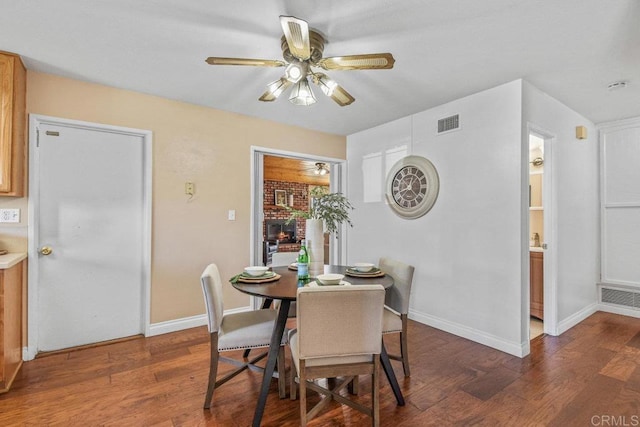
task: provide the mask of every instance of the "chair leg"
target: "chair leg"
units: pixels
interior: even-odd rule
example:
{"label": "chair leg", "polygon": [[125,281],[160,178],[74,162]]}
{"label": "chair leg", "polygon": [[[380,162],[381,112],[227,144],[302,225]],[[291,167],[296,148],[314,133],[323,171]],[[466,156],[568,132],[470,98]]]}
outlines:
{"label": "chair leg", "polygon": [[359,393],[359,376],[355,375],[353,379],[349,384],[348,388],[348,392],[353,395],[358,395]]}
{"label": "chair leg", "polygon": [[374,357],[374,366],[372,376],[372,427],[379,427],[380,423],[379,418],[379,408],[380,404],[379,399],[379,381],[380,361],[379,357]]}
{"label": "chair leg", "polygon": [[278,353],[277,359],[278,381],[278,386],[280,400],[286,398],[286,369],[285,362],[284,347],[280,346]]}
{"label": "chair leg", "polygon": [[402,331],[400,334],[400,339],[401,355],[403,366],[404,373],[405,377],[410,377],[410,369],[409,365],[407,337],[408,316],[405,314],[401,315],[402,323]]}
{"label": "chair leg", "polygon": [[300,427],[306,427],[307,423],[307,412],[306,405],[307,407],[306,398],[306,377],[304,373],[304,360],[299,360],[299,371],[298,375],[299,379],[300,399]]}
{"label": "chair leg", "polygon": [[218,345],[218,336],[217,332],[210,334],[210,368],[208,384],[204,405],[204,409],[209,409],[211,405],[216,382],[218,362],[219,358]]}
{"label": "chair leg", "polygon": [[290,383],[290,400],[296,400],[297,396],[296,395],[297,386],[296,385],[296,378],[297,374],[294,361],[292,356],[291,360],[291,364]]}

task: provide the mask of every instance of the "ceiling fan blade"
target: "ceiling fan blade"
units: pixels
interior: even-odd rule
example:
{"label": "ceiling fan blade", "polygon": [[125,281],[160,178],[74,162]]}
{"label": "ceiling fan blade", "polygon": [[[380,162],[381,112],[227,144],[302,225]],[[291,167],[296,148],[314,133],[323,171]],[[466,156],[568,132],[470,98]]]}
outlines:
{"label": "ceiling fan blade", "polygon": [[286,63],[282,61],[278,60],[254,59],[244,58],[235,58],[213,57],[208,57],[206,60],[207,63],[211,65],[231,65],[254,66],[281,67],[286,65]]}
{"label": "ceiling fan blade", "polygon": [[290,16],[280,16],[281,25],[291,54],[296,58],[302,61],[309,59],[311,54],[308,23],[306,21]]}
{"label": "ceiling fan blade", "polygon": [[326,70],[354,70],[377,69],[392,69],[395,61],[391,53],[376,53],[374,54],[350,55],[344,56],[332,57],[321,59],[318,63],[319,66]]}
{"label": "ceiling fan blade", "polygon": [[276,100],[287,88],[293,84],[293,83],[284,77],[280,78],[280,79],[270,83],[267,86],[267,90],[259,99],[260,101],[267,102],[271,102]]}
{"label": "ceiling fan blade", "polygon": [[355,98],[350,94],[341,86],[337,85],[333,92],[330,96],[335,102],[341,106],[345,106],[349,105],[355,101]]}
{"label": "ceiling fan blade", "polygon": [[355,101],[355,98],[351,95],[341,86],[325,74],[321,73],[314,73],[313,78],[313,82],[319,86],[324,94],[332,98],[335,102],[341,106],[345,106],[349,105]]}

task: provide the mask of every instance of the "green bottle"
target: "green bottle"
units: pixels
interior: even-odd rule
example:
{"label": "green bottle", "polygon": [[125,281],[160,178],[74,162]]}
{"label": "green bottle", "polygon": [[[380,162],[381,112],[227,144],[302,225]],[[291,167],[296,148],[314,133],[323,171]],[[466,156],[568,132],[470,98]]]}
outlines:
{"label": "green bottle", "polygon": [[309,257],[308,252],[306,246],[306,240],[303,239],[301,242],[301,246],[299,252],[297,260],[297,274],[298,280],[309,280]]}

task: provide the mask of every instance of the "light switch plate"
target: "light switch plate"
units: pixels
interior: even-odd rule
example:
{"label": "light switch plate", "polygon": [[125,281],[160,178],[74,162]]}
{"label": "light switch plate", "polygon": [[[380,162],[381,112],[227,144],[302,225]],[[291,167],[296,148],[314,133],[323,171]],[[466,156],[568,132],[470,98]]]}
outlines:
{"label": "light switch plate", "polygon": [[228,220],[231,221],[235,221],[236,217],[236,211],[234,210],[229,210],[228,213]]}
{"label": "light switch plate", "polygon": [[20,209],[0,209],[0,223],[19,223],[20,221]]}

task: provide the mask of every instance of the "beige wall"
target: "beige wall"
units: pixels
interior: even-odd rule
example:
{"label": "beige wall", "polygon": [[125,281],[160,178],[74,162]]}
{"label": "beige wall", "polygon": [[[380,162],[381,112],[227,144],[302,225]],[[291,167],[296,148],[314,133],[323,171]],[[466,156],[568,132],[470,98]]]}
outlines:
{"label": "beige wall", "polygon": [[[236,114],[142,94],[35,72],[28,72],[27,113],[151,130],[153,134],[153,205],[151,322],[155,323],[205,313],[198,277],[209,262],[218,263],[223,278],[231,277],[250,262],[250,146],[255,145],[297,152],[346,159],[346,137],[321,133]],[[227,286],[225,290],[225,309],[248,305],[248,297]],[[191,201],[184,193],[185,181],[195,182],[196,192]],[[227,221],[228,209],[236,209],[236,221]]]}

